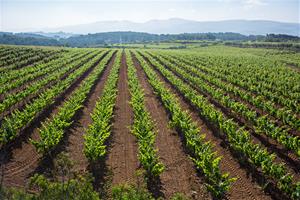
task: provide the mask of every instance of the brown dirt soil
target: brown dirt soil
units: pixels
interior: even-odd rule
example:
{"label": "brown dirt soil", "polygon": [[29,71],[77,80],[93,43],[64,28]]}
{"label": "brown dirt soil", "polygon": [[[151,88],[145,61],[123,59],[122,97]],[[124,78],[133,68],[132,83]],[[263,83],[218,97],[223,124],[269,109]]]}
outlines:
{"label": "brown dirt soil", "polygon": [[138,76],[140,83],[144,89],[145,97],[145,103],[148,111],[149,111],[152,118],[155,122],[155,126],[157,130],[156,142],[156,146],[160,160],[165,166],[165,171],[160,175],[161,183],[161,190],[164,198],[169,199],[176,193],[180,192],[192,199],[211,199],[204,185],[204,181],[199,177],[198,177],[192,161],[185,152],[177,132],[173,129],[169,128],[169,121],[168,114],[161,103],[156,96],[150,84],[148,83],[146,75],[138,63],[136,59],[133,60],[136,67]]}
{"label": "brown dirt soil", "polygon": [[92,123],[91,114],[92,113],[97,101],[101,95],[102,89],[103,91],[104,86],[113,64],[114,63],[115,55],[114,55],[107,65],[99,79],[93,87],[88,95],[83,107],[77,115],[77,117],[73,124],[66,133],[67,137],[66,151],[69,155],[70,159],[74,162],[74,170],[77,172],[86,172],[88,167],[88,161],[83,152],[84,146],[84,139],[83,135],[87,129],[90,124]]}
{"label": "brown dirt soil", "polygon": [[[14,70],[19,70],[19,69],[31,66],[31,65],[39,63],[46,59],[48,57],[54,54],[57,54],[57,52],[53,52],[45,53],[44,51],[44,53],[33,56],[27,59],[28,58],[23,58],[23,59],[16,61],[18,62],[16,63],[21,62],[25,60],[27,62],[20,64],[22,65],[18,65],[15,69],[14,67]],[[9,67],[13,65],[15,63],[12,63],[10,64],[6,66]]]}
{"label": "brown dirt soil", "polygon": [[[72,73],[81,66],[80,64],[75,66],[60,77],[59,79],[50,81],[37,91],[34,93],[28,95],[21,100],[17,102],[17,103],[13,105],[5,111],[0,114],[0,120],[10,115],[13,111],[17,109],[21,111],[23,110],[26,105],[27,104],[35,99],[39,97],[39,95],[47,89],[58,83],[58,82],[63,80],[68,77],[68,75]],[[88,62],[89,60],[94,58],[96,55],[93,56],[87,59],[86,57],[87,57],[91,54],[87,54],[81,59],[85,62]],[[24,90],[21,87],[16,89],[18,90],[16,93],[21,91]],[[76,59],[73,61],[77,60],[79,59]],[[83,60],[85,59],[86,61]],[[27,86],[29,86],[28,84]]]}
{"label": "brown dirt soil", "polygon": [[[23,83],[23,84],[16,88],[11,89],[4,94],[1,94],[0,97],[0,102],[1,102],[10,94],[14,94],[24,90],[26,88],[35,82],[40,80],[52,73],[56,72],[59,69],[55,69],[45,74],[41,75]],[[91,53],[92,52],[87,52],[89,53],[81,54],[77,54],[71,58],[70,57],[71,61],[67,63],[67,65],[73,62],[82,58],[83,58]],[[51,67],[50,65],[49,67],[49,62],[60,59],[60,57],[56,57],[58,58],[51,59],[48,63],[47,61],[45,69]],[[8,82],[11,83],[12,83],[18,80],[18,79],[14,80]],[[42,70],[45,68],[41,69]],[[25,76],[27,76],[26,74]]]}
{"label": "brown dirt soil", "polygon": [[232,155],[230,151],[224,143],[223,140],[216,136],[216,134],[204,120],[200,117],[198,112],[189,105],[178,91],[168,82],[164,78],[157,70],[156,73],[160,79],[171,92],[176,96],[180,103],[182,108],[190,113],[193,119],[193,121],[197,123],[202,133],[206,134],[206,140],[211,141],[214,145],[214,149],[218,155],[223,157],[220,163],[222,172],[226,172],[230,173],[231,177],[235,177],[239,179],[232,185],[232,187],[227,196],[228,199],[236,200],[239,199],[252,199],[261,200],[268,199],[272,199],[271,196],[266,195],[260,187],[255,181],[252,177],[236,160]]}
{"label": "brown dirt soil", "polygon": [[[28,183],[30,177],[35,173],[40,173],[49,174],[52,169],[53,165],[53,157],[55,157],[56,151],[50,156],[42,157],[36,150],[34,146],[30,143],[29,138],[31,138],[35,140],[39,140],[38,130],[41,126],[41,123],[56,112],[57,112],[59,106],[63,105],[65,99],[67,99],[71,94],[80,84],[89,74],[95,66],[92,66],[81,76],[77,79],[58,97],[56,99],[55,103],[41,112],[39,116],[29,125],[20,132],[20,137],[15,141],[5,148],[1,149],[1,161],[3,161],[2,167],[4,166],[3,174],[0,175],[3,179],[3,184],[6,186],[10,186],[25,187]],[[60,152],[63,147],[59,145],[57,152]],[[101,58],[99,61],[103,59]]]}
{"label": "brown dirt soil", "polygon": [[[286,129],[289,133],[296,136],[300,136],[300,132],[296,130],[296,129],[289,125],[284,125],[284,124],[281,119],[277,119],[275,115],[270,115],[270,113],[259,108],[258,108],[253,104],[248,101],[244,100],[240,97],[232,92],[228,93],[226,93],[227,96],[228,94],[231,98],[244,104],[249,108],[256,111],[259,115],[260,116],[269,115],[268,117],[274,121],[277,126],[282,126],[282,128]],[[245,90],[242,88],[235,85],[234,86],[236,87],[241,90],[242,90],[247,93],[251,93],[251,95],[256,96],[253,92]],[[226,80],[217,78],[225,84],[234,84]],[[219,88],[218,86],[208,81],[204,80],[207,83],[211,86],[214,87]],[[204,74],[208,74],[208,73],[200,69],[199,70],[200,72]],[[197,76],[196,74],[192,73],[193,75]]]}
{"label": "brown dirt soil", "polygon": [[[286,126],[284,127],[292,130],[286,130],[291,134],[300,136],[300,132],[296,130],[296,129],[289,125],[284,125],[284,124],[280,119],[276,119],[276,116],[270,115],[270,113],[259,108],[250,102],[243,99],[239,96],[234,94],[233,92],[227,92],[223,89],[218,86],[218,85],[203,79],[196,74],[192,72],[189,71],[193,76],[198,77],[201,79],[211,87],[218,88],[222,89],[228,96],[236,101],[240,102],[247,106],[248,108],[253,110],[257,112],[259,117],[260,116],[269,115],[268,117],[274,121],[277,126]],[[194,65],[192,65],[188,63],[185,63],[189,66],[192,66],[198,69],[198,71],[204,75],[208,73],[203,70],[198,68]],[[231,84],[233,84],[223,79],[217,78],[217,79],[225,84],[226,85]],[[176,65],[178,65],[174,62],[170,61],[172,63]],[[154,54],[150,54],[153,55],[157,58]],[[249,91],[246,93],[250,93]],[[251,95],[253,95],[252,92]]]}
{"label": "brown dirt soil", "polygon": [[129,103],[130,99],[130,96],[127,79],[127,70],[125,54],[123,52],[122,58],[117,89],[118,89],[118,93],[115,106],[113,121],[112,133],[112,137],[110,140],[110,146],[106,163],[108,169],[111,173],[111,185],[117,185],[122,183],[126,183],[135,184],[137,180],[135,175],[136,171],[139,167],[137,156],[137,144],[134,136],[130,132],[130,126],[133,120],[133,113],[131,107]]}
{"label": "brown dirt soil", "polygon": [[[252,135],[251,136],[252,140],[257,144],[264,146],[268,149],[269,152],[278,154],[277,155],[276,160],[277,162],[281,162],[289,164],[288,169],[289,173],[293,174],[296,180],[300,180],[299,178],[300,178],[298,174],[299,170],[299,161],[296,155],[290,152],[287,152],[283,146],[279,144],[273,139],[265,135],[260,135],[256,133],[252,123],[248,121],[244,118],[240,116],[229,108],[224,106],[216,100],[209,94],[201,90],[196,86],[189,81],[184,79],[181,75],[166,66],[170,71],[180,79],[189,85],[194,89],[200,94],[206,97],[210,103],[212,103],[217,108],[230,118],[234,119],[234,121],[235,121],[242,126],[247,126],[248,130]],[[163,63],[159,60],[159,62]]]}
{"label": "brown dirt soil", "polygon": [[[219,79],[226,83],[229,83],[235,86],[241,90],[247,92],[251,93],[252,96],[256,97],[257,95],[256,93],[249,90],[249,88],[247,88],[235,83],[233,83],[223,78],[221,78]],[[285,107],[285,106],[275,102],[276,101],[273,101],[267,97],[261,94],[260,96],[262,96],[266,99],[273,102],[276,108],[279,109]],[[189,65],[191,64],[190,61],[183,61],[184,63]],[[199,69],[199,71],[204,72],[202,73],[208,74],[208,72],[206,72],[203,70]],[[300,118],[300,115],[297,115],[298,118]],[[299,71],[300,71],[300,68],[298,67],[297,67]],[[210,66],[205,66],[208,67]],[[296,112],[295,114],[297,114]]]}

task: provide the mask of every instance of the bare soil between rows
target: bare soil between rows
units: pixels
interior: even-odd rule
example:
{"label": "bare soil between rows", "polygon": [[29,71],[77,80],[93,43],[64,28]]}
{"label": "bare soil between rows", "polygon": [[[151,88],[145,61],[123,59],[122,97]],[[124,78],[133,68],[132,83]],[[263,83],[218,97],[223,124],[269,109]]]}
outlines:
{"label": "bare soil between rows", "polygon": [[260,185],[257,184],[255,179],[244,166],[239,163],[226,144],[225,144],[223,139],[219,137],[218,131],[213,128],[201,115],[194,107],[190,105],[188,101],[177,91],[173,85],[169,83],[167,79],[154,67],[149,63],[149,60],[145,59],[156,72],[160,79],[165,85],[179,100],[181,107],[185,110],[189,111],[194,121],[197,123],[201,130],[200,132],[206,134],[206,140],[211,142],[215,145],[214,148],[218,155],[222,156],[221,165],[221,170],[224,172],[229,172],[232,177],[235,177],[239,179],[232,185],[232,187],[227,196],[228,199],[236,200],[237,199],[271,199],[272,197],[264,193]]}
{"label": "bare soil between rows", "polygon": [[20,136],[13,142],[9,145],[1,149],[1,167],[4,167],[1,177],[3,178],[3,182],[4,186],[8,186],[25,187],[28,185],[29,178],[36,173],[42,173],[51,176],[51,171],[53,167],[53,158],[55,158],[55,155],[65,149],[65,146],[61,144],[48,156],[42,157],[36,150],[34,146],[30,143],[29,138],[31,138],[35,140],[39,140],[38,130],[41,126],[42,122],[46,119],[52,116],[64,102],[80,84],[92,71],[95,67],[104,57],[103,55],[95,65],[91,66],[85,73],[78,78],[61,94],[56,98],[55,103],[51,105],[45,109],[37,116],[33,122],[20,132]]}
{"label": "bare soil between rows", "polygon": [[[21,136],[14,142],[6,148],[2,149],[0,159],[2,167],[4,166],[3,182],[5,186],[15,186],[25,188],[30,177],[35,173],[42,173],[51,177],[51,171],[53,167],[53,160],[58,152],[66,151],[74,163],[74,170],[81,173],[91,172],[95,179],[94,186],[97,191],[110,194],[112,186],[126,183],[131,184],[138,184],[137,172],[141,167],[138,160],[138,148],[136,139],[130,132],[130,127],[133,122],[133,114],[130,102],[126,58],[123,51],[121,59],[121,64],[117,89],[118,90],[112,123],[112,135],[109,140],[107,157],[96,166],[91,166],[83,153],[84,145],[84,132],[92,122],[90,114],[92,113],[96,103],[101,95],[115,59],[115,54],[111,59],[89,93],[82,109],[80,109],[74,118],[74,123],[66,132],[64,139],[51,155],[44,158],[36,152],[35,148],[29,143],[29,138],[38,139],[38,130],[41,126],[41,122],[57,113],[58,109],[71,94],[91,72],[95,66],[89,69],[56,99],[55,103],[46,109],[27,127],[21,132]],[[155,146],[161,161],[167,169],[160,175],[159,184],[148,185],[148,189],[157,197],[167,199],[179,192],[184,194],[191,199],[212,199],[205,187],[205,178],[194,166],[193,162],[189,159],[189,155],[184,146],[180,133],[169,126],[169,115],[150,85],[145,73],[137,60],[133,57],[134,64],[137,71],[139,81],[144,90],[146,107],[155,123],[157,133]],[[229,172],[232,177],[238,178],[225,198],[234,200],[241,199],[269,200],[275,197],[263,191],[257,182],[257,178],[243,165],[238,161],[235,155],[228,147],[224,138],[220,137],[218,131],[208,123],[192,105],[156,70],[156,73],[165,86],[176,96],[182,108],[190,113],[194,122],[201,128],[201,133],[206,135],[206,139],[214,144],[214,150],[222,157],[221,164],[221,172]]]}
{"label": "bare soil between rows", "polygon": [[161,174],[160,179],[161,183],[159,191],[153,191],[159,193],[158,196],[170,199],[175,194],[179,192],[192,199],[211,199],[204,185],[204,181],[199,177],[198,177],[192,161],[186,154],[178,133],[173,129],[169,127],[169,117],[167,112],[155,94],[150,84],[148,83],[146,75],[143,71],[135,57],[133,60],[136,67],[138,76],[140,83],[144,90],[146,107],[155,123],[155,128],[157,129],[156,142],[156,146],[160,160],[165,166],[165,171]]}
{"label": "bare soil between rows", "polygon": [[277,155],[276,159],[278,163],[279,162],[287,163],[288,167],[289,173],[293,174],[296,179],[299,180],[299,175],[298,175],[300,168],[299,169],[300,164],[298,159],[296,155],[295,154],[288,151],[280,144],[273,139],[268,137],[268,136],[261,134],[261,135],[256,133],[253,124],[237,113],[233,112],[230,108],[226,107],[216,100],[209,94],[208,93],[201,90],[200,88],[193,84],[189,81],[183,78],[183,76],[172,69],[165,65],[158,59],[157,60],[176,76],[187,84],[201,95],[202,95],[207,98],[208,101],[230,118],[231,118],[241,126],[245,126],[250,133],[252,134],[251,137],[254,142],[261,145],[266,147],[267,148],[269,152],[278,154]]}
{"label": "bare soil between rows", "polygon": [[112,131],[112,136],[110,140],[110,146],[108,150],[108,154],[106,162],[107,168],[110,174],[111,175],[106,176],[106,181],[110,182],[111,186],[127,183],[128,184],[137,184],[137,179],[136,172],[139,168],[139,164],[137,156],[137,145],[135,137],[130,133],[130,127],[133,122],[133,114],[132,109],[130,105],[130,95],[128,85],[126,58],[123,51],[121,59],[121,66],[119,72],[119,78],[117,88],[118,91],[116,101],[114,112]]}

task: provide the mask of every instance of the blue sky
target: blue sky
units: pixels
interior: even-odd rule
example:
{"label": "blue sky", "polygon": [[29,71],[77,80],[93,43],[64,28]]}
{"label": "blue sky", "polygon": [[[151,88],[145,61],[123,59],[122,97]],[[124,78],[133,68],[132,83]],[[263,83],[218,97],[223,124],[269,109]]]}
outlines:
{"label": "blue sky", "polygon": [[299,15],[300,9],[299,0],[199,0],[195,1],[173,0],[153,0],[151,1],[145,0],[134,1],[126,0],[30,0],[0,0],[0,31],[29,31],[62,26],[89,23],[105,20],[128,20],[136,22],[144,22],[148,20],[155,19],[181,18],[202,21],[210,21],[234,19],[253,19],[270,20],[299,23],[300,19]]}

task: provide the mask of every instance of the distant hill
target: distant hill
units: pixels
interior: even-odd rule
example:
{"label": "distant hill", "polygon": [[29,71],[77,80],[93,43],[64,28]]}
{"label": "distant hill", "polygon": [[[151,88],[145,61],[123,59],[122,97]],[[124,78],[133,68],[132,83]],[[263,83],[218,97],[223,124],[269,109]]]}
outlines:
{"label": "distant hill", "polygon": [[44,32],[40,31],[42,32],[33,32],[33,34],[35,34],[51,38],[58,39],[65,38],[69,38],[69,37],[78,35],[79,34],[68,33],[60,31],[61,32]]}
{"label": "distant hill", "polygon": [[265,35],[269,33],[280,34],[284,34],[300,36],[300,23],[289,23],[272,21],[258,20],[235,20],[213,21],[205,21],[207,22],[188,20],[176,18],[171,19],[163,20],[151,20],[144,23],[139,23],[128,21],[100,21],[95,23],[67,26],[45,30],[47,32],[56,32],[60,31],[79,34],[96,33],[103,32],[126,31],[143,32],[159,34],[170,34],[191,33],[214,32],[233,32],[242,34],[247,35]]}
{"label": "distant hill", "polygon": [[38,34],[28,33],[18,33],[0,32],[0,44],[4,44],[21,45],[27,45],[46,46],[60,46],[62,45],[60,41],[44,36]]}
{"label": "distant hill", "polygon": [[20,32],[20,33],[4,32],[0,32],[0,36],[7,35],[14,36],[22,38],[32,38],[45,39],[49,39],[48,37],[38,34],[34,33]]}
{"label": "distant hill", "polygon": [[85,34],[87,35],[74,36],[60,41],[64,43],[68,46],[84,47],[91,46],[96,46],[100,44],[105,44],[128,43],[132,43],[155,42],[172,41],[181,40],[191,41],[194,40],[220,40],[224,41],[233,40],[250,40],[263,39],[265,36],[258,36],[250,35],[252,36],[247,36],[237,33],[196,33],[174,34],[154,34],[139,32],[104,32],[106,33]]}
{"label": "distant hill", "polygon": [[182,43],[189,43],[195,41],[203,40],[216,41],[233,41],[237,42],[244,41],[254,41],[277,42],[300,42],[300,37],[281,34],[276,35],[274,34],[268,34],[267,36],[259,35],[250,35],[248,36],[237,33],[228,32],[224,33],[221,32],[217,33],[195,33],[173,34],[154,34],[139,32],[110,32],[90,34],[81,35],[77,35],[66,38],[53,37],[50,33],[50,37],[44,36],[48,34],[44,32],[42,36],[36,33],[18,33],[0,32],[0,44],[30,45],[55,46],[85,47],[106,46],[112,44],[132,43],[167,42],[174,42],[179,41]]}

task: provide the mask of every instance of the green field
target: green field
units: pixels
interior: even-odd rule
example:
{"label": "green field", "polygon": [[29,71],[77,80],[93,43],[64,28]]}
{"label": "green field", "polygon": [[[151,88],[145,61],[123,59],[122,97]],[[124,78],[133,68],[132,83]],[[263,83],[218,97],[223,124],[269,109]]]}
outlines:
{"label": "green field", "polygon": [[289,50],[254,48],[242,48],[224,45],[218,42],[202,42],[186,43],[182,42],[170,43],[124,44],[113,45],[108,48],[69,48],[14,46],[0,46],[0,160],[1,164],[0,181],[0,199],[234,199],[300,199],[300,53]]}

